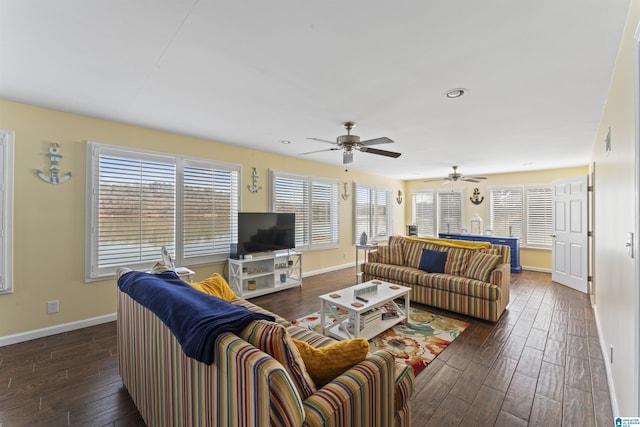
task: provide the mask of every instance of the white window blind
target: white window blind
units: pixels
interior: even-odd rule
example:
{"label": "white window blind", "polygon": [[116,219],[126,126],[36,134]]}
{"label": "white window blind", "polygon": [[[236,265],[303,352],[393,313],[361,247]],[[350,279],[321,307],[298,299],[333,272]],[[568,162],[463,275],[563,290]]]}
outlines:
{"label": "white window blind", "polygon": [[318,249],[338,246],[338,181],[316,177],[311,177],[288,174],[272,171],[271,175],[272,193],[272,198],[271,202],[273,211],[283,213],[295,213],[296,223],[296,249]]}
{"label": "white window blind", "polygon": [[385,189],[381,189],[364,185],[355,184],[354,192],[354,241],[359,242],[360,236],[364,231],[367,235],[369,240],[386,240],[389,236],[389,232],[392,228],[391,223],[391,192]]}
{"label": "white window blind", "polygon": [[511,186],[507,187],[489,187],[489,214],[490,228],[495,236],[515,237],[523,238],[524,205],[523,200],[523,190],[522,186]]}
{"label": "white window blind", "polygon": [[412,224],[417,226],[418,233],[420,236],[437,237],[435,231],[435,206],[434,191],[425,191],[423,192],[417,192],[412,194]]}
{"label": "white window blind", "polygon": [[97,197],[98,213],[97,265],[99,269],[126,265],[140,265],[158,259],[162,246],[166,246],[171,253],[175,253],[175,231],[176,175],[175,164],[158,157],[145,156],[146,158],[135,159],[114,155],[105,154],[99,156],[97,175],[99,184]]}
{"label": "white window blind", "polygon": [[552,188],[548,185],[543,186],[527,186],[525,189],[526,193],[526,246],[533,247],[551,248],[552,242],[551,234],[553,233],[553,223],[552,219],[553,201]]}
{"label": "white window blind", "polygon": [[13,291],[12,239],[13,221],[13,154],[14,136],[13,132],[0,130],[0,240],[0,293],[9,293]]}
{"label": "white window blind", "polygon": [[239,199],[239,166],[198,159],[192,159],[160,153],[117,147],[88,142],[87,153],[88,188],[87,207],[87,281],[111,276],[119,266],[142,270],[150,268],[160,257],[161,247],[165,246],[174,257],[177,265],[194,265],[200,263],[222,261],[228,256],[232,239],[237,231],[237,215]]}
{"label": "white window blind", "polygon": [[438,220],[438,233],[461,233],[462,231],[464,214],[463,209],[463,195],[462,190],[452,190],[448,191],[437,191],[437,198]]}
{"label": "white window blind", "polygon": [[218,168],[200,162],[186,161],[184,168],[183,206],[183,235],[184,259],[196,259],[210,256],[214,254],[224,254],[229,252],[230,245],[237,234],[238,193],[239,183],[238,171]]}

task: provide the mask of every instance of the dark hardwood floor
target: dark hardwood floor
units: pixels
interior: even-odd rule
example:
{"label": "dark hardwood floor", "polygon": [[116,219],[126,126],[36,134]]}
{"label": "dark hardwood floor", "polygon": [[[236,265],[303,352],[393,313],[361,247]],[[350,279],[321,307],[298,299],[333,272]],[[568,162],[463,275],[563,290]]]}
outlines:
{"label": "dark hardwood floor", "polygon": [[[613,421],[603,359],[599,346],[593,313],[587,296],[551,282],[549,274],[525,272],[512,276],[511,305],[507,313],[495,324],[430,308],[430,311],[469,321],[471,325],[417,377],[412,403],[414,426],[527,426],[611,426]],[[118,374],[116,331],[115,322],[0,348],[0,427],[27,426],[143,426],[143,422],[122,384]],[[255,303],[292,320],[319,309],[317,296],[355,283],[355,268],[304,278],[302,287],[251,299]]]}

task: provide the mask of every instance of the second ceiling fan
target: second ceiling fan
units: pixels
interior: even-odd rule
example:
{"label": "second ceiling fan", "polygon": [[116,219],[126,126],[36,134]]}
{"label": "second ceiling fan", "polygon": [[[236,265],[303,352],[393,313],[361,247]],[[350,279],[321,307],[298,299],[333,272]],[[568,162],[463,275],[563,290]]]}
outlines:
{"label": "second ceiling fan", "polygon": [[352,129],[357,125],[353,122],[345,122],[341,124],[348,133],[337,137],[336,142],[326,140],[318,138],[306,138],[311,140],[328,143],[336,146],[335,147],[302,153],[299,155],[305,155],[319,152],[341,150],[343,151],[343,164],[348,164],[353,162],[353,152],[356,151],[395,158],[399,157],[401,153],[371,148],[372,145],[377,145],[382,144],[393,143],[394,141],[386,137],[382,137],[363,141],[361,141],[359,136],[350,134]]}
{"label": "second ceiling fan", "polygon": [[453,173],[448,174],[448,176],[443,179],[442,178],[426,180],[423,182],[430,182],[444,180],[444,184],[447,184],[451,182],[463,181],[476,183],[488,178],[481,176],[465,176],[457,172],[458,166],[452,166],[453,170]]}

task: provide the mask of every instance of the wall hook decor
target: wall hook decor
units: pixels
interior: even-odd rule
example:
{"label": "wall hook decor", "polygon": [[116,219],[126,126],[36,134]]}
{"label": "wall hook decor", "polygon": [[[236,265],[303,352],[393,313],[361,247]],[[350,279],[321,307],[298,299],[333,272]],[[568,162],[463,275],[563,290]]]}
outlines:
{"label": "wall hook decor", "polygon": [[401,204],[403,200],[403,195],[401,190],[398,190],[396,198],[396,202],[399,204]]}
{"label": "wall hook decor", "polygon": [[252,193],[255,194],[261,191],[262,187],[257,185],[259,176],[257,172],[255,167],[254,167],[251,174],[253,183],[249,185],[247,185],[248,190]]}
{"label": "wall hook decor", "polygon": [[348,192],[348,183],[346,182],[343,183],[344,187],[344,190],[342,195],[341,195],[344,200],[347,200],[350,196],[350,194]]}
{"label": "wall hook decor", "polygon": [[470,200],[473,204],[478,205],[482,203],[484,199],[484,196],[480,196],[480,192],[478,188],[474,188],[473,192],[473,196],[470,197]]}
{"label": "wall hook decor", "polygon": [[43,180],[51,184],[57,184],[62,183],[68,180],[71,176],[71,171],[67,172],[61,176],[59,168],[59,160],[63,157],[60,153],[60,151],[58,143],[52,143],[49,149],[49,153],[45,156],[49,157],[50,161],[49,175],[45,175],[44,172],[39,169],[36,170],[36,174]]}

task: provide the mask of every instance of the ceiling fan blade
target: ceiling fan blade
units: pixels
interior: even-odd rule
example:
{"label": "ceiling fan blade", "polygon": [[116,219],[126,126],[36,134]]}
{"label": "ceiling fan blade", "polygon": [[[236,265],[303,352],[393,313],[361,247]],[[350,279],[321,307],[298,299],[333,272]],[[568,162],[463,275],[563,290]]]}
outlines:
{"label": "ceiling fan blade", "polygon": [[476,183],[480,182],[480,180],[473,177],[463,177],[459,178],[460,181],[471,182]]}
{"label": "ceiling fan blade", "polygon": [[353,162],[353,151],[344,151],[343,154],[343,164],[348,164]]}
{"label": "ceiling fan blade", "polygon": [[373,154],[381,155],[394,158],[401,156],[401,153],[394,152],[372,148],[367,147],[363,147],[359,150],[362,152]]}
{"label": "ceiling fan blade", "polygon": [[381,138],[377,138],[363,141],[360,142],[360,145],[367,146],[383,144],[389,143],[393,143],[394,141],[389,138],[385,137],[379,137]]}
{"label": "ceiling fan blade", "polygon": [[299,153],[299,155],[304,155],[316,153],[330,151],[340,150],[343,148],[339,147],[336,147],[332,148],[326,149],[311,151],[309,152]]}
{"label": "ceiling fan blade", "polygon": [[318,138],[307,138],[305,139],[316,141],[327,143],[329,143],[335,145],[336,145],[336,142]]}

